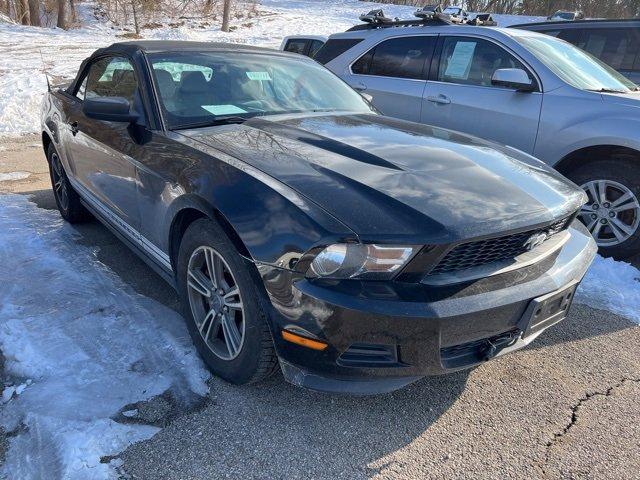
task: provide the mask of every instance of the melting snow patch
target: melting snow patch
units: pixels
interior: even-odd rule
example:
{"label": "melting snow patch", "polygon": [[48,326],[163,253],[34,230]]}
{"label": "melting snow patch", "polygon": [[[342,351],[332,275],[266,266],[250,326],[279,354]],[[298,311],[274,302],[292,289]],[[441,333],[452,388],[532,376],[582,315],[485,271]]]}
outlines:
{"label": "melting snow patch", "polygon": [[587,273],[577,292],[576,301],[586,304],[595,308],[604,309],[623,316],[640,324],[640,270],[627,263],[597,256],[594,262]]}
{"label": "melting snow patch", "polygon": [[11,439],[0,478],[38,479],[43,471],[49,478],[92,479],[108,477],[114,466],[100,462],[100,457],[116,455],[130,444],[153,436],[159,428],[144,425],[120,424],[112,420],[127,405],[145,400],[168,391],[179,405],[186,408],[200,401],[207,392],[207,372],[195,352],[181,317],[158,303],[133,292],[95,258],[90,250],[76,243],[77,231],[61,221],[57,212],[42,210],[19,195],[0,196],[0,283],[0,347],[5,357],[7,374],[14,377],[32,379],[24,384],[5,388],[0,416],[0,425],[7,431],[18,432]]}
{"label": "melting snow patch", "polygon": [[16,171],[18,172],[0,173],[0,182],[7,181],[11,181],[22,180],[28,178],[31,174],[28,172]]}

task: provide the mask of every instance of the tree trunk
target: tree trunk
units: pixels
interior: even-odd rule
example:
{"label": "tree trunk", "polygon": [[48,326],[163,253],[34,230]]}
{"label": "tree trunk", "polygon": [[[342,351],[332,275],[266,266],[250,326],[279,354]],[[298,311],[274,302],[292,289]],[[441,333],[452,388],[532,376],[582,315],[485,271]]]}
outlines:
{"label": "tree trunk", "polygon": [[40,17],[40,5],[39,0],[28,0],[29,11],[30,15],[30,24],[33,26],[41,26]]}
{"label": "tree trunk", "polygon": [[16,14],[16,20],[20,23],[24,25],[30,25],[30,18],[28,0],[16,0],[15,6]]}
{"label": "tree trunk", "polygon": [[229,32],[229,21],[231,5],[231,0],[223,0],[223,17],[221,30],[224,32]]}
{"label": "tree trunk", "polygon": [[136,35],[139,35],[140,33],[138,20],[135,2],[136,2],[136,0],[132,0],[131,3],[132,10],[134,23],[135,31]]}
{"label": "tree trunk", "polygon": [[76,4],[75,0],[69,0],[70,12],[70,17],[73,24],[77,23],[77,15]]}
{"label": "tree trunk", "polygon": [[57,22],[57,27],[67,30],[66,13],[66,4],[67,0],[57,0],[58,11]]}

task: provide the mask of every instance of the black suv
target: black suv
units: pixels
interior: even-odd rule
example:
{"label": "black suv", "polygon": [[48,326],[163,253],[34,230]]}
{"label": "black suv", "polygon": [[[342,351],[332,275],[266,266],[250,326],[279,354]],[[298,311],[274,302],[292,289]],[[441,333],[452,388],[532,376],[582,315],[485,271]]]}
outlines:
{"label": "black suv", "polygon": [[593,55],[617,70],[636,83],[640,83],[640,19],[631,19],[629,20],[589,20],[545,22],[516,25],[511,27],[535,31],[557,37],[575,45]]}

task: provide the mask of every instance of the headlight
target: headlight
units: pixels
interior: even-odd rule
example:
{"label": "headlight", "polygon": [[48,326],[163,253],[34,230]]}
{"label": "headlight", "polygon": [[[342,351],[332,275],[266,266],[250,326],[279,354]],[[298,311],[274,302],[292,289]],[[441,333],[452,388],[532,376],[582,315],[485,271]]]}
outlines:
{"label": "headlight", "polygon": [[305,276],[312,278],[336,278],[343,279],[350,278],[389,279],[403,267],[417,250],[417,247],[409,246],[389,246],[369,244],[336,244],[325,247],[313,260]]}

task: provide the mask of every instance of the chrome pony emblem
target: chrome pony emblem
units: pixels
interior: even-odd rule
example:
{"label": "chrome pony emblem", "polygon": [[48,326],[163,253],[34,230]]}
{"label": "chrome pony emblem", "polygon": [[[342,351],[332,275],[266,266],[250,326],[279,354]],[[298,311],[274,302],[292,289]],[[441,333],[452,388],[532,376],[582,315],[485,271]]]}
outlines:
{"label": "chrome pony emblem", "polygon": [[547,234],[543,232],[541,233],[537,233],[528,238],[524,244],[524,246],[528,251],[532,250],[543,243],[547,238]]}

